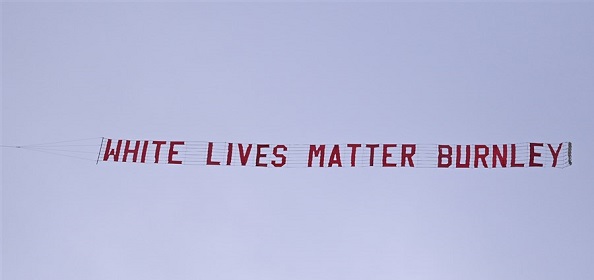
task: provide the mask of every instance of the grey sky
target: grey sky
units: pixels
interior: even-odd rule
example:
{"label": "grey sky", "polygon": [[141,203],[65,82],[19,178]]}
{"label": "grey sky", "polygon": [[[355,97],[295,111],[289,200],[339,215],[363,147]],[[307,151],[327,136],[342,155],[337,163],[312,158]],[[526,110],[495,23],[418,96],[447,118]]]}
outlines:
{"label": "grey sky", "polygon": [[470,170],[406,169],[268,169],[229,167],[103,164],[17,149],[2,149],[2,276],[7,279],[520,279],[589,279],[594,277],[594,202],[592,95],[594,91],[594,4],[587,3],[457,4],[372,3],[278,3],[174,4],[152,3],[2,3],[2,145],[16,145],[104,136],[113,138],[288,143],[380,142],[413,143],[500,143],[534,141],[574,143],[574,166],[564,169]]}

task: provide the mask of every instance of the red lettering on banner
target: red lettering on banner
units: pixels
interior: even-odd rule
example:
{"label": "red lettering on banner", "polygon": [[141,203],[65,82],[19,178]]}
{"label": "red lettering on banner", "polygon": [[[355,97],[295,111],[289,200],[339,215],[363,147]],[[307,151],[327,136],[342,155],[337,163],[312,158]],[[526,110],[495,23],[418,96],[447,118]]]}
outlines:
{"label": "red lettering on banner", "polygon": [[511,144],[511,167],[524,167],[524,163],[516,163],[516,144]]}
{"label": "red lettering on banner", "polygon": [[[416,151],[416,144],[404,144],[402,145],[401,162],[401,166],[405,168],[406,164],[407,159],[408,159],[408,163],[410,167],[414,167],[413,156],[415,155]],[[408,148],[410,148],[410,152],[406,152]]]}
{"label": "red lettering on banner", "polygon": [[245,151],[242,144],[240,142],[238,145],[239,149],[239,153],[240,161],[242,166],[246,166],[247,162],[248,162],[249,156],[251,152],[252,146],[252,144],[248,144],[248,145]]}
{"label": "red lettering on banner", "polygon": [[232,161],[233,149],[233,143],[228,143],[227,157],[226,164],[227,165],[231,165]]}
{"label": "red lettering on banner", "polygon": [[159,161],[160,152],[161,148],[162,145],[166,144],[166,141],[153,141],[152,143],[156,145],[155,152],[155,159],[154,163],[158,163]]}
{"label": "red lettering on banner", "polygon": [[[438,159],[438,168],[447,168],[451,166],[452,162],[452,147],[449,145],[438,145],[438,152],[439,150]],[[447,163],[443,163],[442,159],[445,159],[443,158],[447,159]],[[447,149],[447,153],[443,153],[443,149]]]}
{"label": "red lettering on banner", "polygon": [[535,150],[536,147],[542,147],[543,145],[543,143],[531,143],[529,144],[530,148],[530,155],[529,166],[532,167],[541,167],[544,165],[541,163],[537,163],[533,160],[536,160],[534,159],[541,156],[541,153],[537,153]]}
{"label": "red lettering on banner", "polygon": [[255,165],[259,167],[267,167],[267,164],[265,163],[260,163],[260,159],[266,157],[266,153],[262,153],[261,149],[265,148],[269,148],[270,145],[268,144],[257,144],[256,149],[256,156]]}
{"label": "red lettering on banner", "polygon": [[[518,144],[506,144],[420,145],[420,155],[416,156],[417,144],[380,143],[376,144],[331,144],[332,149],[326,144],[309,144],[307,167],[343,167],[341,151],[350,150],[350,167],[356,167],[358,161],[365,166],[375,167],[375,158],[378,158],[378,167],[414,167],[461,168],[558,167],[566,167],[570,148],[563,147],[566,142],[554,143],[527,142]],[[282,167],[295,164],[305,164],[305,151],[302,147],[288,153],[288,145],[254,144],[203,142],[186,146],[184,141],[167,141],[112,139],[105,138],[98,159],[104,161],[145,163],[148,155],[150,162],[154,154],[154,163],[165,163],[166,158],[168,164],[234,165],[264,167]],[[195,159],[195,154],[202,155],[205,149],[208,154],[202,159]],[[361,153],[357,159],[358,148],[370,149]],[[161,152],[168,153],[161,162]],[[365,154],[369,151],[369,166]],[[288,157],[296,156],[295,162]],[[329,154],[325,156],[327,145]],[[426,149],[436,149],[432,153]],[[438,163],[428,162],[436,159]],[[252,155],[252,147],[256,150]],[[417,160],[415,165],[415,155]]]}
{"label": "red lettering on banner", "polygon": [[[481,160],[484,168],[488,168],[488,166],[486,158],[489,154],[489,150],[488,146],[484,145],[475,145],[475,151],[474,168],[478,168],[479,162],[479,160]],[[481,148],[483,151],[483,153],[480,152]]]}
{"label": "red lettering on banner", "polygon": [[149,141],[145,140],[143,144],[142,152],[141,157],[141,163],[145,163],[147,153],[148,149]]}
{"label": "red lettering on banner", "polygon": [[379,147],[381,145],[377,144],[366,144],[366,147],[370,149],[370,161],[369,165],[372,166],[374,166],[374,159],[375,155],[374,152],[375,148]]}
{"label": "red lettering on banner", "polygon": [[507,144],[503,144],[503,152],[501,152],[501,151],[497,145],[493,145],[492,165],[493,169],[497,167],[497,161],[499,161],[501,166],[501,167],[505,168],[507,165]]}
{"label": "red lettering on banner", "polygon": [[559,153],[560,153],[563,143],[560,143],[555,151],[552,145],[550,144],[548,144],[549,149],[553,158],[553,160],[552,167],[556,167]]}
{"label": "red lettering on banner", "polygon": [[133,153],[133,157],[132,161],[135,162],[137,161],[138,152],[140,147],[140,141],[135,141],[135,145],[134,149],[130,149],[130,145],[131,141],[130,140],[126,140],[126,144],[125,145],[123,159],[122,161],[125,162],[127,161],[127,157],[129,153]]}
{"label": "red lettering on banner", "polygon": [[103,159],[103,161],[108,161],[109,157],[112,156],[114,157],[114,161],[117,162],[119,161],[119,155],[122,143],[122,140],[118,140],[117,143],[116,149],[111,149],[111,147],[112,139],[107,139],[107,142],[105,152]]}
{"label": "red lettering on banner", "polygon": [[279,149],[283,151],[287,151],[287,147],[284,145],[278,145],[274,147],[273,152],[274,156],[281,159],[281,161],[280,163],[274,160],[271,161],[271,164],[275,167],[281,167],[285,165],[286,163],[286,156],[283,154],[279,152]]}
{"label": "red lettering on banner", "polygon": [[310,145],[308,161],[308,167],[312,167],[313,156],[314,157],[320,157],[319,166],[319,167],[323,167],[324,155],[325,149],[325,145],[319,145],[321,146],[316,148],[316,145]]}
{"label": "red lettering on banner", "polygon": [[185,142],[183,141],[171,141],[170,144],[169,152],[168,157],[168,164],[182,164],[182,161],[180,160],[173,160],[173,156],[179,153],[177,152],[179,151],[175,151],[174,148],[175,145],[185,145]]}
{"label": "red lettering on banner", "polygon": [[395,167],[397,166],[396,163],[388,163],[387,160],[388,158],[392,157],[392,153],[388,153],[388,148],[393,148],[397,147],[397,144],[385,144],[383,145],[382,162],[382,166],[385,167]]}
{"label": "red lettering on banner", "polygon": [[466,145],[465,151],[466,149],[465,158],[466,156],[466,161],[465,163],[461,163],[462,152],[461,151],[461,145],[457,145],[456,148],[456,168],[469,168],[470,166],[470,157],[471,149],[470,145]]}
{"label": "red lettering on banner", "polygon": [[337,163],[338,167],[342,167],[341,157],[340,152],[339,145],[334,145],[334,146],[331,152],[328,164],[328,167],[332,167],[335,163],[336,165]]}
{"label": "red lettering on banner", "polygon": [[347,144],[347,147],[351,148],[351,167],[355,167],[356,163],[356,152],[357,148],[361,147],[361,144]]}
{"label": "red lettering on banner", "polygon": [[213,142],[208,142],[207,160],[206,163],[208,165],[220,165],[220,162],[212,160],[213,150],[213,146],[214,146]]}

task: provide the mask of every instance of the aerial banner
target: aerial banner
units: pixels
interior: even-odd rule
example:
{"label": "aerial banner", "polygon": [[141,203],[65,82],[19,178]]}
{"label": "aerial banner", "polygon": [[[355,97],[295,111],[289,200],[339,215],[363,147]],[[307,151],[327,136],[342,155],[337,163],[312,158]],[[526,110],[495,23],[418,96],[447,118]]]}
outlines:
{"label": "aerial banner", "polygon": [[262,167],[273,168],[342,168],[351,167],[408,168],[444,168],[457,169],[480,168],[565,168],[572,164],[571,156],[572,142],[551,143],[533,142],[498,144],[424,144],[402,143],[353,143],[331,144],[284,144],[193,141],[135,140],[103,138],[96,162],[115,162],[149,164]]}

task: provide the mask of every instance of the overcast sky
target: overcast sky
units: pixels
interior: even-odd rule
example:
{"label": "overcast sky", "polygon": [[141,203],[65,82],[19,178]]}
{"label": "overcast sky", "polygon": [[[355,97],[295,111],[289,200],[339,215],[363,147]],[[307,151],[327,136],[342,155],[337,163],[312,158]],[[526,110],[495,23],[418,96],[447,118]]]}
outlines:
{"label": "overcast sky", "polygon": [[521,4],[291,3],[164,4],[160,3],[2,3],[2,145],[19,145],[98,137],[83,142],[98,150],[101,136],[120,139],[185,140],[273,143],[450,143],[573,142],[573,166],[563,169],[476,169],[466,170],[365,168],[289,169],[101,163],[14,148],[2,148],[2,276],[6,279],[272,279],[594,279],[594,113],[594,4],[525,3]]}

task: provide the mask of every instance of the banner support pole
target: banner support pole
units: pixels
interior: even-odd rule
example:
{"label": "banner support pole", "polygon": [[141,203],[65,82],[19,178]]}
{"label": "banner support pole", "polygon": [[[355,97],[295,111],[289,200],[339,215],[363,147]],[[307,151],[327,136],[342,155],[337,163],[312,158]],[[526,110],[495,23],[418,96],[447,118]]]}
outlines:
{"label": "banner support pole", "polygon": [[99,161],[102,148],[104,140],[104,137],[100,137],[102,138],[100,148],[98,152],[97,160],[96,161],[96,165],[97,165]]}

